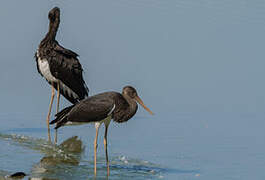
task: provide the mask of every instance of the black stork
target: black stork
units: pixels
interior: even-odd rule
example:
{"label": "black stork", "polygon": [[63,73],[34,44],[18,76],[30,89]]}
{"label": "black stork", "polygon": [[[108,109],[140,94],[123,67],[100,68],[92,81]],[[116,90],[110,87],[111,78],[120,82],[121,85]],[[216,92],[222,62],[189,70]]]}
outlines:
{"label": "black stork", "polygon": [[[57,6],[50,11],[48,15],[49,21],[49,28],[48,32],[44,38],[40,43],[36,53],[35,54],[38,72],[46,79],[51,86],[52,89],[51,94],[51,98],[47,118],[46,120],[48,129],[48,140],[51,141],[49,123],[51,110],[55,93],[53,89],[57,89],[57,106],[56,110],[58,114],[59,109],[60,93],[69,101],[74,104],[88,96],[88,89],[83,78],[82,74],[83,70],[81,65],[78,59],[78,54],[61,46],[55,39],[57,31],[59,26],[60,20],[60,10]],[[57,141],[57,131],[56,129],[55,138],[55,144]]]}
{"label": "black stork", "polygon": [[122,94],[115,92],[107,92],[91,96],[85,99],[74,105],[68,107],[64,109],[55,115],[57,118],[49,123],[52,124],[56,123],[55,130],[65,125],[76,125],[84,123],[95,123],[96,133],[94,144],[94,172],[96,176],[96,161],[97,147],[98,129],[103,122],[105,125],[104,145],[107,167],[107,173],[109,176],[109,163],[107,149],[107,133],[109,124],[112,119],[118,123],[122,123],[127,121],[134,116],[136,112],[138,107],[137,102],[146,110],[151,114],[153,114],[151,110],[145,106],[143,102],[139,97],[134,87],[127,86],[123,88]]}

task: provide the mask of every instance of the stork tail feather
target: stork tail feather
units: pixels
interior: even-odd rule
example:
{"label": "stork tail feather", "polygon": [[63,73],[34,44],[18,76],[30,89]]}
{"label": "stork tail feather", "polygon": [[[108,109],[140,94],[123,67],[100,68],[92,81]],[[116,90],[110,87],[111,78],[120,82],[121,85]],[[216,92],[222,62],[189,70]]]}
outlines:
{"label": "stork tail feather", "polygon": [[55,124],[56,122],[56,126],[55,129],[57,129],[65,124],[67,121],[68,114],[74,106],[74,105],[67,107],[55,115],[56,118],[52,121],[51,120],[50,124]]}

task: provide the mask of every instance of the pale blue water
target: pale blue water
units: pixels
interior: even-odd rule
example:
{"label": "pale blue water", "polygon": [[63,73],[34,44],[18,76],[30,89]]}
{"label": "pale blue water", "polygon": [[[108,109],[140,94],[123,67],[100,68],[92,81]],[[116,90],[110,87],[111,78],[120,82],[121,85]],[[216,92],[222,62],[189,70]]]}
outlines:
{"label": "pale blue water", "polygon": [[[61,22],[57,40],[64,46],[78,53],[84,69],[84,78],[90,89],[91,95],[104,91],[121,91],[122,87],[128,84],[134,86],[145,103],[156,115],[151,116],[141,108],[133,119],[124,124],[111,124],[109,132],[109,154],[111,162],[111,175],[109,179],[219,179],[264,180],[265,150],[265,85],[264,81],[265,73],[265,2],[261,0],[166,0],[102,0],[78,1],[66,0],[62,1],[56,0],[51,1],[35,0],[21,1],[11,0],[1,2],[0,11],[0,57],[1,61],[0,72],[1,91],[0,96],[0,177],[22,170],[29,175],[25,179],[32,177],[43,177],[65,179],[89,179],[93,177],[93,142],[95,131],[93,125],[66,127],[59,131],[59,143],[73,136],[78,136],[86,149],[78,154],[67,153],[55,146],[47,145],[46,125],[45,121],[50,97],[50,88],[45,80],[38,74],[33,56],[40,41],[48,30],[47,12],[55,6],[61,7]],[[103,127],[101,127],[99,142],[98,179],[106,179],[106,173],[103,143]],[[61,108],[70,105],[63,99]],[[49,163],[43,164],[44,159]],[[55,159],[51,158],[55,154]]]}
{"label": "pale blue water", "polygon": [[[263,141],[265,134],[263,127],[265,123],[262,117],[255,114],[247,113],[215,113],[211,114],[197,113],[178,113],[172,114],[170,119],[167,114],[163,115],[136,117],[124,125],[116,124],[112,124],[109,131],[109,154],[111,161],[111,175],[108,179],[264,179],[263,168],[265,164],[265,158],[264,153],[265,146]],[[44,167],[40,165],[40,160],[48,155],[61,154],[56,147],[51,146],[45,141],[46,135],[46,129],[37,126],[38,122],[44,122],[39,124],[45,126],[44,120],[37,119],[25,119],[20,122],[20,129],[17,126],[5,128],[1,127],[0,141],[1,145],[1,153],[0,158],[2,174],[10,173],[20,171],[24,171],[32,177],[44,177],[64,179],[85,179],[93,177],[93,140],[95,131],[93,126],[89,125],[85,126],[65,127],[59,131],[59,138],[61,142],[71,136],[76,135],[83,141],[85,148],[84,152],[78,155],[78,164],[60,163],[51,164]],[[106,170],[104,152],[102,140],[102,127],[99,139],[99,144],[98,179],[106,178]],[[19,118],[14,120],[19,123]]]}

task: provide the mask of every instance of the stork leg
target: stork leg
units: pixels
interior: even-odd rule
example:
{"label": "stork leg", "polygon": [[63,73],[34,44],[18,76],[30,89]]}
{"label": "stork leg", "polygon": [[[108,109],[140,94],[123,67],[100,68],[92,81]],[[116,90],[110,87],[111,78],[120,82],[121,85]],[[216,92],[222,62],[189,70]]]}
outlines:
{"label": "stork leg", "polygon": [[107,135],[109,123],[105,123],[105,129],[104,142],[105,154],[106,158],[107,172],[108,177],[110,173],[109,166],[108,154],[107,147]]}
{"label": "stork leg", "polygon": [[[57,102],[56,113],[60,112],[59,111],[60,96],[60,86],[58,81],[57,86]],[[56,131],[58,131],[56,128],[55,132],[55,136],[54,141],[56,145],[57,143],[57,136],[58,132]]]}
{"label": "stork leg", "polygon": [[96,130],[96,134],[94,142],[94,174],[96,177],[97,167],[96,168],[97,161],[97,146],[98,146],[97,142],[98,136],[98,132],[100,125],[100,123],[96,123],[95,126]]}
{"label": "stork leg", "polygon": [[49,123],[51,111],[52,106],[54,98],[55,93],[54,90],[53,84],[51,84],[52,91],[51,94],[51,101],[50,101],[48,114],[46,120],[48,131],[48,141],[51,142],[51,138],[50,131]]}

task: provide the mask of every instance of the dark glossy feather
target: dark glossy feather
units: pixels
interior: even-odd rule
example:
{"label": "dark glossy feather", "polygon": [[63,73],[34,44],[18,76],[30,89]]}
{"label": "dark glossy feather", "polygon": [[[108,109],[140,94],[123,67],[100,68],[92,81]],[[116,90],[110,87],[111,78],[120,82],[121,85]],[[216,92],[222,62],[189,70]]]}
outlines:
{"label": "dark glossy feather", "polygon": [[55,48],[53,49],[56,51],[59,53],[60,53],[71,58],[72,57],[73,58],[77,58],[79,55],[76,53],[68,49],[63,48],[63,47],[58,44],[57,44]]}
{"label": "dark glossy feather", "polygon": [[[56,115],[56,119],[51,122],[51,124],[57,123],[56,129],[62,126],[68,122],[83,123],[87,123],[100,121],[106,118],[110,115],[116,122],[124,122],[131,118],[135,113],[137,109],[136,103],[134,104],[134,108],[131,110],[128,103],[124,97],[120,93],[114,92],[106,92],[93,96],[89,97],[81,101],[70,108],[63,110]],[[114,107],[115,104],[115,109]]]}
{"label": "dark glossy feather", "polygon": [[[77,94],[78,98],[74,97],[62,88],[60,88],[60,93],[68,100],[72,103],[76,103],[81,100],[88,96],[88,91],[89,91],[86,85],[82,75],[83,71],[82,67],[77,58],[77,54],[70,50],[66,49],[62,47],[56,42],[54,42],[53,45],[49,45],[45,48],[39,48],[39,58],[43,59],[47,59],[50,69],[51,73],[54,77],[58,79],[68,87],[76,94]],[[56,87],[57,89],[57,83],[53,83],[55,89]],[[37,68],[39,73],[41,74],[39,68],[37,63]],[[36,56],[36,60],[38,64],[38,59]],[[49,53],[46,52],[48,51]]]}
{"label": "dark glossy feather", "polygon": [[[58,51],[58,49],[53,51],[53,55],[48,61],[50,65],[50,70],[53,76],[58,79],[71,89],[74,92],[78,95],[78,99],[76,99],[65,92],[61,88],[61,94],[62,94],[71,102],[76,104],[77,100],[81,100],[88,96],[88,89],[84,81],[82,76],[83,70],[81,65],[76,57],[77,54],[73,54],[73,52],[64,48],[60,47],[60,51]],[[59,45],[55,46],[59,48]]]}

